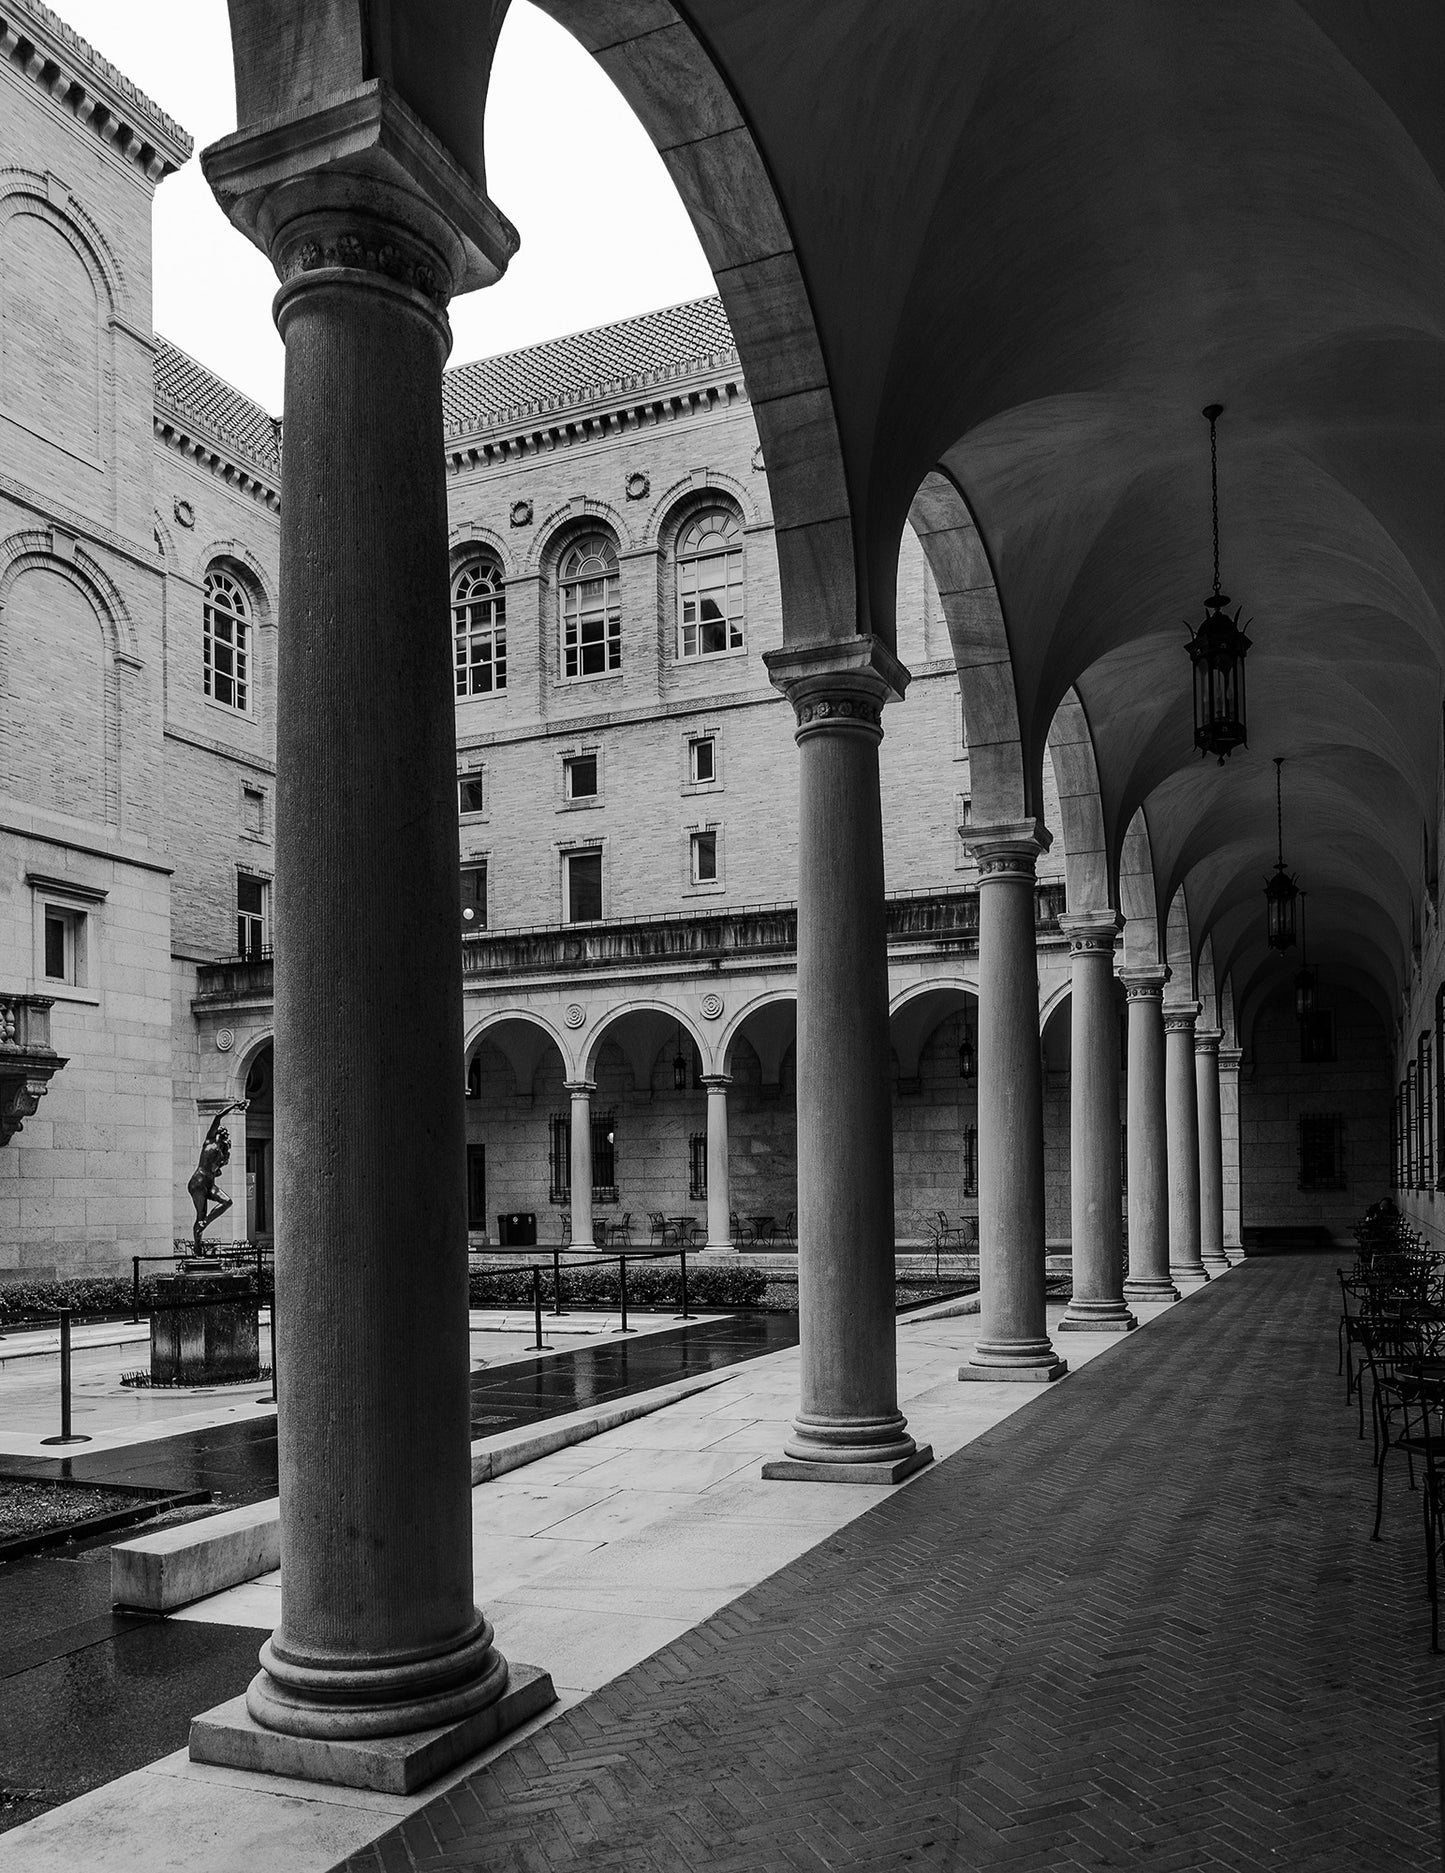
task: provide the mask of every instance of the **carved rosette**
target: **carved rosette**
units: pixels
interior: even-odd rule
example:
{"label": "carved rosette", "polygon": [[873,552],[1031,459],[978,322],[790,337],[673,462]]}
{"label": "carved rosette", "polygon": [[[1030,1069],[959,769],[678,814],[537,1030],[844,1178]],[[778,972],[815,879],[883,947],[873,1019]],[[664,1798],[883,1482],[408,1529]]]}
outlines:
{"label": "carved rosette", "polygon": [[773,684],[785,694],[794,707],[798,743],[818,734],[859,734],[881,740],[883,709],[889,701],[903,696],[910,674],[877,638],[859,637],[805,648],[766,653],[765,660]]}

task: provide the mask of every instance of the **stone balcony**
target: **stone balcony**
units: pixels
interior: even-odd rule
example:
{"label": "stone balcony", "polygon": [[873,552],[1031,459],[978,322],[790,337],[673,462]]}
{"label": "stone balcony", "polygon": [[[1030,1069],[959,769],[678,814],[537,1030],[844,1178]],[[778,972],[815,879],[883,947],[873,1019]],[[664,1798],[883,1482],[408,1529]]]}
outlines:
{"label": "stone balcony", "polygon": [[[604,921],[584,926],[549,924],[482,932],[462,938],[462,974],[468,983],[508,977],[676,967],[680,964],[710,965],[730,960],[787,959],[797,951],[797,905],[784,903]],[[887,900],[889,947],[899,952],[935,946],[968,954],[977,946],[979,903],[977,888],[900,894]],[[201,964],[194,1007],[199,1012],[272,1000],[272,959],[268,949],[256,955]],[[1041,937],[1056,935],[1066,902],[1063,880],[1048,880],[1035,886],[1036,929]]]}
{"label": "stone balcony", "polygon": [[5,1145],[22,1129],[24,1121],[35,1113],[52,1077],[68,1063],[51,1048],[50,1023],[51,997],[0,994],[0,1147]]}

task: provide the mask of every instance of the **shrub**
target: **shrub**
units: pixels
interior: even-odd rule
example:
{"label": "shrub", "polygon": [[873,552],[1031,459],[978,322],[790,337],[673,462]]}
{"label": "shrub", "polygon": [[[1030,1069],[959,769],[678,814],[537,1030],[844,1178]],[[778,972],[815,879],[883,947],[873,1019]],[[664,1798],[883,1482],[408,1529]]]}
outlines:
{"label": "shrub", "polygon": [[[688,1270],[688,1307],[753,1307],[763,1303],[768,1278],[762,1271],[746,1266],[732,1267],[699,1267]],[[562,1291],[564,1306],[616,1308],[620,1303],[619,1271],[616,1265],[563,1265]],[[477,1308],[528,1306],[533,1302],[531,1268],[516,1269],[483,1267],[471,1270],[470,1304]],[[628,1307],[681,1306],[680,1272],[676,1266],[647,1264],[628,1268]],[[544,1268],[541,1281],[543,1303],[550,1306],[555,1298],[552,1271]]]}
{"label": "shrub", "polygon": [[[15,1281],[0,1283],[0,1326],[23,1321],[51,1322],[60,1306],[71,1307],[78,1315],[97,1316],[131,1313],[133,1295],[131,1279],[125,1275],[77,1277],[42,1281]],[[146,1306],[154,1292],[153,1277],[142,1277],[142,1302]]]}

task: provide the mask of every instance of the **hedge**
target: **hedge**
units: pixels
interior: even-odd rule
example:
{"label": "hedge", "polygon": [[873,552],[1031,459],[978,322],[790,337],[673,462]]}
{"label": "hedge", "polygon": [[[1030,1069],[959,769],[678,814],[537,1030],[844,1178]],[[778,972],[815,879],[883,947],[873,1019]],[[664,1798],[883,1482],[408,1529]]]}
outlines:
{"label": "hedge", "polygon": [[[0,1282],[0,1327],[13,1322],[52,1320],[60,1306],[69,1307],[81,1316],[130,1315],[134,1295],[130,1276],[82,1276],[60,1280]],[[143,1308],[154,1293],[154,1277],[145,1276],[141,1282]]]}
{"label": "hedge", "polygon": [[[765,1272],[747,1266],[729,1267],[694,1267],[688,1271],[688,1307],[754,1307],[763,1304],[768,1282]],[[473,1268],[470,1279],[470,1300],[475,1309],[530,1305],[533,1297],[531,1269],[486,1268]],[[619,1274],[616,1265],[563,1265],[562,1294],[565,1306],[616,1307],[620,1302]],[[682,1299],[679,1268],[669,1265],[647,1264],[628,1268],[628,1307],[679,1306]],[[554,1300],[552,1272],[545,1268],[540,1281],[544,1306]]]}

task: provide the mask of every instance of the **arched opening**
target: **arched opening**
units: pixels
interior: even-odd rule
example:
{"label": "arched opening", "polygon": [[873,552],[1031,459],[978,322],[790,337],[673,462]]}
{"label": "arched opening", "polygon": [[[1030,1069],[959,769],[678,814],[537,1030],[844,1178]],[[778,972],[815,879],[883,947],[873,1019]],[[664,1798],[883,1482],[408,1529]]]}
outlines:
{"label": "arched opening", "polygon": [[923,1249],[942,1241],[948,1247],[976,1253],[978,1202],[978,1091],[977,1074],[978,1002],[976,988],[956,981],[929,985],[895,1002],[889,1022],[896,1076],[893,1112],[895,1243],[898,1249]]}
{"label": "arched opening", "polygon": [[468,1238],[472,1246],[527,1246],[527,1236],[536,1242],[558,1241],[567,1203],[566,1156],[557,1159],[554,1114],[568,1114],[567,1071],[557,1039],[543,1023],[525,1015],[508,1014],[492,1022],[472,1037],[465,1054],[465,1117]]}
{"label": "arched opening", "polygon": [[275,1137],[274,1128],[274,1045],[268,1041],[254,1054],[247,1067],[244,1080],[245,1118],[245,1235],[248,1240],[269,1245],[274,1242]]}
{"label": "arched opening", "polygon": [[789,1252],[796,1247],[797,1174],[796,999],[791,995],[762,1003],[750,1010],[731,1032],[727,1048],[730,1161],[730,1207],[733,1216],[732,1239],[739,1248],[755,1245]]}

